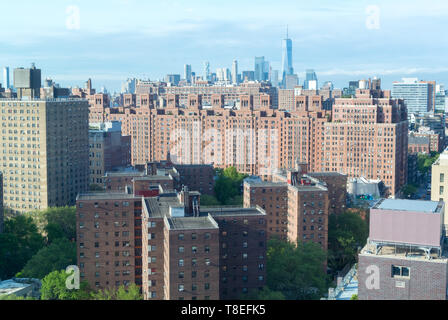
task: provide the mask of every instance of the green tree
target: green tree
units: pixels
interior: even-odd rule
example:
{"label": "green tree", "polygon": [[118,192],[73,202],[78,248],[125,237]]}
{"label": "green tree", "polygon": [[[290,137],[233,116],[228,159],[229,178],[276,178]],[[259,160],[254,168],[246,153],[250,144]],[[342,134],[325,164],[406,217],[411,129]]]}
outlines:
{"label": "green tree", "polygon": [[329,255],[328,259],[329,267],[334,271],[338,271],[343,269],[348,264],[355,263],[358,251],[358,247],[361,247],[365,245],[368,235],[368,225],[367,221],[363,220],[359,214],[348,212],[340,215],[330,215],[329,222],[329,232],[328,236],[329,248]]}
{"label": "green tree", "polygon": [[432,151],[430,155],[418,153],[417,160],[418,170],[424,174],[430,171],[432,166],[434,162],[436,162],[440,155],[440,154],[433,152]]}
{"label": "green tree", "polygon": [[353,294],[350,300],[358,300],[358,295],[357,294]]}
{"label": "green tree", "polygon": [[45,210],[31,213],[30,214],[35,220],[39,227],[42,233],[46,235],[49,244],[56,240],[61,238],[65,238],[71,241],[76,239],[76,207],[57,207],[49,208]]}
{"label": "green tree", "polygon": [[58,271],[54,271],[50,273],[42,279],[41,296],[41,300],[89,300],[90,296],[90,292],[89,287],[87,283],[83,281],[80,284],[80,289],[75,289],[69,290],[66,285],[66,281],[69,275],[63,270]]}
{"label": "green tree", "polygon": [[75,265],[77,260],[76,253],[76,242],[71,242],[64,238],[60,239],[56,240],[48,246],[41,249],[30,259],[22,270],[17,276],[23,278],[36,278],[41,279],[53,271],[60,270],[65,268],[70,265]]}
{"label": "green tree", "polygon": [[327,289],[327,277],[324,269],[324,265],[326,258],[326,254],[318,244],[311,242],[294,244],[289,242],[274,239],[269,241],[267,255],[267,286],[270,293],[274,292],[277,297],[282,297],[275,292],[279,292],[288,300],[306,300],[319,299]]}
{"label": "green tree", "polygon": [[201,195],[200,200],[201,206],[219,206],[220,204],[220,203],[216,197],[209,195],[203,194],[205,195]]}
{"label": "green tree", "polygon": [[32,218],[24,215],[18,215],[6,220],[4,224],[4,233],[0,235],[0,279],[7,279],[12,277],[25,266],[28,260],[44,246],[44,239],[40,234]]}
{"label": "green tree", "polygon": [[229,167],[224,170],[218,169],[217,172],[217,179],[215,185],[215,189],[216,197],[222,205],[236,204],[234,203],[240,204],[240,198],[236,198],[242,195],[242,184],[247,175],[236,172],[238,171],[233,167]]}
{"label": "green tree", "polygon": [[127,287],[123,285],[118,288],[100,290],[97,292],[91,292],[91,296],[93,300],[144,300],[140,292],[140,288],[135,284],[131,284],[131,285]]}

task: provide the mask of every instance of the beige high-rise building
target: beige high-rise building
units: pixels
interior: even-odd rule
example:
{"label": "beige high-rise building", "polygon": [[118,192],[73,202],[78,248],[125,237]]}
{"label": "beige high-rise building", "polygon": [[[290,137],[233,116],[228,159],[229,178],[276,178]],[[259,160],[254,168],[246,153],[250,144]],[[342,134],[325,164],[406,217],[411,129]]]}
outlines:
{"label": "beige high-rise building", "polygon": [[1,129],[0,156],[0,170],[3,171],[4,207],[15,212],[26,212],[58,206],[70,205],[74,204],[78,193],[86,190],[88,185],[89,163],[89,146],[88,129],[89,105],[87,100],[77,99],[54,99],[42,100],[38,99],[20,100],[0,99],[0,125]]}
{"label": "beige high-rise building", "polygon": [[[448,149],[446,149],[440,156],[438,160],[434,163],[432,167],[431,184],[431,201],[443,201],[447,204],[448,196]],[[448,222],[448,218],[446,214],[443,219],[444,229],[447,230]]]}

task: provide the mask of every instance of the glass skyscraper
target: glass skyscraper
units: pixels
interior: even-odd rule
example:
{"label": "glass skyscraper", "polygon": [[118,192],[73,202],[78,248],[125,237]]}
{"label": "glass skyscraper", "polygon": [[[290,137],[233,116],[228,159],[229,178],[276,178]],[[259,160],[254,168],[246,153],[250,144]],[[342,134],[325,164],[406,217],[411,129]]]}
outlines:
{"label": "glass skyscraper", "polygon": [[[316,87],[318,86],[318,82],[317,76],[314,70],[310,69],[308,70],[306,70],[306,79],[304,83],[304,89],[311,89],[316,90],[318,89],[313,87],[315,86]],[[310,86],[310,82],[313,82],[311,81],[315,81],[314,86]]]}
{"label": "glass skyscraper", "polygon": [[265,62],[264,56],[262,57],[255,57],[255,80],[258,81],[262,81],[264,80]]}
{"label": "glass skyscraper", "polygon": [[283,40],[282,49],[282,80],[283,84],[285,84],[286,76],[289,75],[293,75],[294,73],[292,57],[292,40],[288,38],[290,37],[288,35],[288,30],[287,32],[286,39]]}

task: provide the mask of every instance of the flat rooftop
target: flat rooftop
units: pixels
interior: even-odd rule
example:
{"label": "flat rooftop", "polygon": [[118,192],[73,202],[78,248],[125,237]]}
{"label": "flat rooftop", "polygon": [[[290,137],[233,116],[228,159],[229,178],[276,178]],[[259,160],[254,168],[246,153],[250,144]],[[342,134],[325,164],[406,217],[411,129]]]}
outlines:
{"label": "flat rooftop", "polygon": [[207,214],[211,214],[213,216],[230,216],[247,215],[251,215],[255,216],[260,215],[266,215],[265,211],[262,209],[258,207],[251,208],[235,207],[201,207],[200,209],[201,215]]}
{"label": "flat rooftop", "polygon": [[432,213],[436,213],[440,212],[441,206],[440,202],[430,201],[415,200],[393,199],[382,199],[374,205],[372,209],[393,210],[402,211],[423,212]]}
{"label": "flat rooftop", "polygon": [[164,180],[168,181],[172,180],[172,178],[171,176],[159,175],[155,175],[153,176],[140,176],[134,177],[134,181],[151,181]]}
{"label": "flat rooftop", "polygon": [[169,216],[169,208],[172,207],[178,207],[181,205],[177,197],[178,196],[171,196],[167,197],[149,198],[145,199],[145,201],[146,205],[149,210],[149,216],[152,217],[158,218],[162,218],[166,216]]}
{"label": "flat rooftop", "polygon": [[129,177],[127,176],[136,177],[143,177],[147,174],[145,172],[135,171],[129,170],[127,171],[108,172],[106,172],[105,177]]}
{"label": "flat rooftop", "polygon": [[25,283],[17,282],[13,279],[8,279],[10,280],[0,281],[0,296],[5,295],[9,295],[14,294],[32,285],[32,283]]}
{"label": "flat rooftop", "polygon": [[269,187],[273,188],[278,187],[286,187],[288,184],[285,182],[273,182],[258,180],[251,179],[247,179],[243,181],[253,187],[264,187],[269,188]]}
{"label": "flat rooftop", "polygon": [[129,194],[124,192],[94,192],[90,193],[82,193],[77,196],[77,200],[81,201],[98,200],[112,200],[117,199],[115,200],[132,199],[139,199],[142,197],[134,196],[133,194]]}
{"label": "flat rooftop", "polygon": [[384,258],[414,260],[424,260],[433,262],[446,263],[448,262],[447,252],[445,247],[441,247],[440,256],[437,251],[431,250],[429,255],[430,259],[426,256],[425,252],[417,247],[403,244],[386,245],[382,245],[377,255],[375,244],[367,243],[358,255],[369,256],[375,256]]}
{"label": "flat rooftop", "polygon": [[202,217],[184,217],[172,218],[168,219],[170,230],[181,230],[202,229],[217,229],[219,228],[216,222],[209,216],[204,216]]}
{"label": "flat rooftop", "polygon": [[347,176],[346,174],[338,172],[310,172],[306,174],[313,177],[326,176]]}

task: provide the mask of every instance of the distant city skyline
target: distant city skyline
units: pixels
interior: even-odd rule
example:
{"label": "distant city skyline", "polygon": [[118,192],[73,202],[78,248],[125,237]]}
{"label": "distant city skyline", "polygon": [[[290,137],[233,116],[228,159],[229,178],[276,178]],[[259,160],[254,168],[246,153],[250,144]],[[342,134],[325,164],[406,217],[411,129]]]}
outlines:
{"label": "distant city skyline", "polygon": [[[423,1],[376,1],[377,16],[368,1],[345,1],[344,6],[330,1],[321,1],[318,5],[300,1],[257,2],[249,1],[242,3],[231,0],[220,4],[199,0],[182,3],[178,1],[152,1],[120,0],[91,2],[80,0],[74,3],[63,1],[37,3],[27,0],[3,3],[3,12],[11,12],[0,19],[0,28],[11,31],[4,34],[0,42],[0,67],[28,67],[33,61],[45,70],[44,77],[49,77],[64,86],[82,86],[89,77],[96,88],[104,86],[111,92],[119,90],[127,78],[164,79],[167,74],[183,74],[183,66],[188,63],[197,75],[203,75],[204,61],[210,61],[210,70],[232,67],[233,59],[237,60],[239,73],[253,69],[255,56],[264,56],[274,70],[281,72],[282,54],[282,42],[287,24],[293,45],[293,67],[302,83],[307,69],[314,69],[320,82],[332,81],[337,88],[348,86],[348,81],[377,76],[382,78],[384,88],[392,88],[392,81],[399,81],[403,77],[417,77],[423,80],[432,80],[448,84],[448,67],[445,56],[448,48],[448,41],[442,41],[448,15],[448,2],[440,0]],[[377,19],[377,26],[368,19]],[[77,12],[80,19],[76,23]]]}

